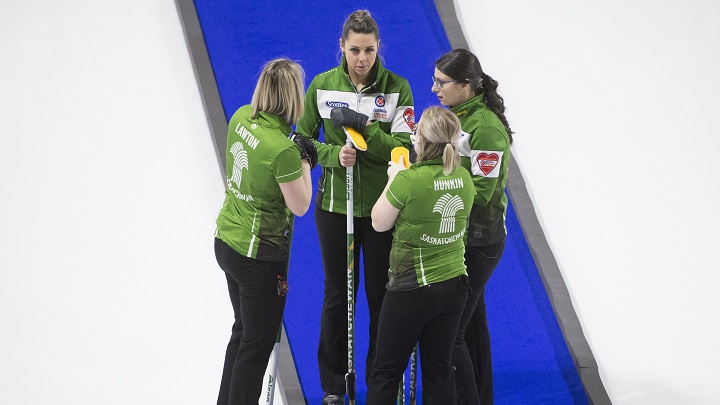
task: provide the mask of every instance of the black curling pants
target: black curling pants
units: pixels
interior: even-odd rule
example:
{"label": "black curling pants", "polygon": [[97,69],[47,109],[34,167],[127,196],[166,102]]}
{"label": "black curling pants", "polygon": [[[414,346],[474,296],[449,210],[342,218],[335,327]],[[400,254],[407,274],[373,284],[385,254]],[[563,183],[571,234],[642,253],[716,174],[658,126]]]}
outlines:
{"label": "black curling pants", "polygon": [[217,262],[226,275],[230,297],[235,319],[227,348],[217,405],[234,405],[257,404],[261,394],[263,377],[281,324],[286,298],[278,294],[278,275],[286,276],[286,261],[265,261],[248,258],[238,253],[220,239],[215,238],[215,251]]}
{"label": "black curling pants", "polygon": [[463,310],[467,299],[469,287],[468,277],[464,275],[409,291],[393,292],[387,291],[382,307],[380,318],[376,357],[368,385],[367,403],[374,405],[394,405],[397,398],[399,384],[415,344],[419,341],[419,351],[422,381],[422,403],[430,405],[456,405],[456,395],[453,371],[451,361],[454,343]]}
{"label": "black curling pants", "polygon": [[[321,383],[323,391],[338,394],[345,393],[345,375],[347,371],[348,346],[347,337],[348,324],[347,305],[347,222],[345,214],[334,214],[315,207],[315,218],[322,256],[325,281],[318,356]],[[388,281],[389,257],[392,240],[392,230],[385,232],[378,232],[373,229],[370,217],[354,218],[354,231],[355,297],[359,286],[359,259],[361,250],[363,257],[363,280],[369,309],[369,349],[366,360],[366,372],[365,377],[367,382],[373,361],[378,322],[386,285]],[[356,352],[354,356],[356,362],[360,357]]]}
{"label": "black curling pants", "polygon": [[485,288],[488,281],[500,260],[504,251],[505,240],[495,244],[482,247],[466,247],[465,260],[472,290],[468,298],[460,324],[453,353],[453,363],[456,369],[455,375],[458,399],[458,405],[493,405],[493,391],[492,364],[489,332],[486,312],[485,293]]}

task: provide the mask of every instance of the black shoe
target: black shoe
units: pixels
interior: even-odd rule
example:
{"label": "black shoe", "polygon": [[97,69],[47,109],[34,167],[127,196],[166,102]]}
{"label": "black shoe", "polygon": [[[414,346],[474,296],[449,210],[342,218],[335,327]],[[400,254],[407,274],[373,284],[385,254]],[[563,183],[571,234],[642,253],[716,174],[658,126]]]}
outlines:
{"label": "black shoe", "polygon": [[345,403],[344,398],[344,394],[339,394],[325,393],[325,394],[323,398],[322,405],[344,405]]}

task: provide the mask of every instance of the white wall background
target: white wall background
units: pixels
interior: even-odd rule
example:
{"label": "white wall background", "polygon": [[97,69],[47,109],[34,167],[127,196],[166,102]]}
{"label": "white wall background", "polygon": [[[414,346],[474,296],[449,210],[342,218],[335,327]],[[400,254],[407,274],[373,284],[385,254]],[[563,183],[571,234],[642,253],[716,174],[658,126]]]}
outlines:
{"label": "white wall background", "polygon": [[[0,404],[199,404],[214,400],[231,316],[224,281],[212,255],[212,234],[223,186],[173,0],[114,2],[0,1],[0,374]],[[516,137],[514,152],[599,364],[601,375],[614,404],[707,404],[720,402],[720,388],[712,376],[720,357],[718,324],[720,259],[710,253],[720,244],[717,234],[720,200],[714,166],[718,144],[714,118],[720,105],[720,4],[709,1],[624,1],[478,2],[455,0],[466,36],[488,72],[500,82]]]}
{"label": "white wall background", "polygon": [[720,397],[716,366],[720,360],[720,293],[720,261],[716,250],[720,244],[720,190],[716,167],[720,132],[717,122],[720,106],[720,3],[712,1],[591,0],[587,1],[454,1],[469,45],[481,60],[484,70],[500,82],[499,92],[505,99],[511,124],[516,133],[513,149],[540,219],[570,292],[609,394],[614,404],[718,404]]}
{"label": "white wall background", "polygon": [[88,0],[61,2],[36,0],[0,2],[0,314],[0,404],[208,404],[216,399],[226,341],[232,321],[225,280],[213,257],[214,220],[222,202],[224,188],[175,5],[172,0],[115,2]]}

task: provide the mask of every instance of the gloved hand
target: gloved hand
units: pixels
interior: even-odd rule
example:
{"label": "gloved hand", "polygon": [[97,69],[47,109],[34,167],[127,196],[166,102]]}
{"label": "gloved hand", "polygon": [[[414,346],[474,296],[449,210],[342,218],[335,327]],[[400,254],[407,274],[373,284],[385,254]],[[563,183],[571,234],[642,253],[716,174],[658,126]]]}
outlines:
{"label": "gloved hand", "polygon": [[301,159],[307,160],[310,165],[311,170],[316,166],[318,161],[318,157],[316,149],[314,145],[310,139],[299,134],[295,132],[292,132],[289,137],[296,145],[300,151]]}
{"label": "gloved hand", "polygon": [[362,133],[369,118],[368,116],[357,112],[345,107],[337,107],[332,109],[330,115],[332,125],[336,128],[343,126],[351,127]]}
{"label": "gloved hand", "polygon": [[409,154],[409,161],[412,165],[413,164],[417,161],[417,153],[414,147],[410,149]]}

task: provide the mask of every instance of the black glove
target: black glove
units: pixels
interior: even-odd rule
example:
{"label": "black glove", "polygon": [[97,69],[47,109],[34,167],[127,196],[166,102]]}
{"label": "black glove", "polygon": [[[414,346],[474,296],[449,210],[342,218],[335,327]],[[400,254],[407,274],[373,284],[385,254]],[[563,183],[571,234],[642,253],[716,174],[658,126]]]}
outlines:
{"label": "black glove", "polygon": [[412,148],[410,148],[409,155],[409,157],[408,157],[411,164],[412,164],[416,163],[417,157],[417,153],[414,147]]}
{"label": "black glove", "polygon": [[346,107],[337,107],[332,109],[330,115],[332,125],[336,128],[343,126],[351,127],[362,133],[369,118],[368,116],[354,111]]}
{"label": "black glove", "polygon": [[310,165],[312,170],[317,165],[318,157],[316,149],[313,143],[310,139],[303,136],[295,132],[291,133],[289,138],[294,142],[300,151],[301,159],[307,160]]}

